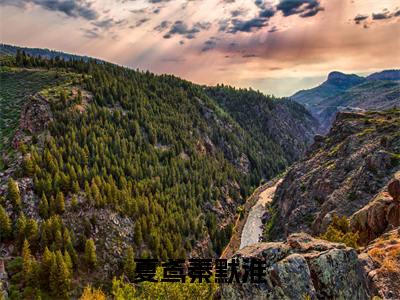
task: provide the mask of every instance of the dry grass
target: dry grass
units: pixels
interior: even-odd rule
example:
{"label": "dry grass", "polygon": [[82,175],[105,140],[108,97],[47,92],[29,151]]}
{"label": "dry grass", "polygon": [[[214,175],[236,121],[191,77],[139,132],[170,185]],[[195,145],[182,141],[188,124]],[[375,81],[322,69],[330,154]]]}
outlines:
{"label": "dry grass", "polygon": [[400,241],[399,236],[394,235],[377,241],[372,249],[368,251],[369,256],[376,262],[380,265],[380,272],[400,273]]}

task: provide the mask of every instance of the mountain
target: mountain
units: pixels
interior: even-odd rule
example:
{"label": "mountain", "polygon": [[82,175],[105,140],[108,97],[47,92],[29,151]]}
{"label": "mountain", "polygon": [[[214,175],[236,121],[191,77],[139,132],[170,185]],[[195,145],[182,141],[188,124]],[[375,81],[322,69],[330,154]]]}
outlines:
{"label": "mountain", "polygon": [[324,100],[324,99],[338,95],[350,88],[359,84],[365,81],[365,79],[354,74],[348,75],[340,72],[334,71],[329,74],[327,80],[320,85],[314,88],[307,90],[302,90],[297,92],[293,95],[290,98],[304,105],[308,108],[312,108],[314,105],[318,104]]}
{"label": "mountain", "polygon": [[298,92],[292,96],[290,98],[306,106],[319,121],[321,125],[319,129],[320,133],[327,133],[338,111],[382,110],[393,107],[400,106],[400,70],[386,70],[384,71],[372,74],[367,77],[360,77],[356,75],[348,75],[337,72],[330,73],[327,80],[319,86],[312,89]]}
{"label": "mountain", "polygon": [[[7,117],[2,124],[0,179],[0,223],[1,254],[6,258],[5,269],[0,265],[1,286],[7,286],[11,298],[23,293],[28,297],[35,293],[44,298],[77,298],[86,284],[100,285],[109,293],[112,278],[125,274],[125,280],[132,281],[133,257],[154,258],[217,257],[229,240],[238,208],[259,182],[274,177],[303,155],[316,129],[316,121],[303,107],[289,100],[271,98],[254,91],[202,86],[168,75],[155,75],[149,72],[141,72],[90,59],[49,59],[35,51],[33,57],[17,49],[15,56],[7,54],[1,57],[1,102]],[[230,100],[243,102],[243,109],[257,105],[260,113],[252,119],[248,111],[243,114],[229,105]]]}
{"label": "mountain", "polygon": [[366,77],[367,80],[400,80],[400,70],[385,70],[380,72],[374,73]]}

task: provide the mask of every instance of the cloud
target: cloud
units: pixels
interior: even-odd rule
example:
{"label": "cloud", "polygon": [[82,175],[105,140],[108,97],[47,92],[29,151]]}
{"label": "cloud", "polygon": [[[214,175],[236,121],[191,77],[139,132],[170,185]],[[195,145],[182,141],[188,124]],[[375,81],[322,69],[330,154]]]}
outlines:
{"label": "cloud", "polygon": [[390,11],[383,11],[385,12],[377,13],[373,13],[372,15],[372,19],[375,20],[379,20],[388,19],[392,17],[392,15],[388,12]]}
{"label": "cloud", "polygon": [[232,21],[232,25],[228,30],[229,33],[246,32],[250,32],[259,30],[259,29],[268,25],[267,23],[268,19],[266,18],[261,18],[257,17],[249,20],[245,20],[233,19]]}
{"label": "cloud", "polygon": [[215,40],[211,39],[208,39],[210,40],[205,41],[203,45],[203,47],[201,51],[204,52],[214,49],[216,46],[217,45]]}
{"label": "cloud", "polygon": [[20,7],[24,7],[28,4],[33,4],[41,7],[47,10],[52,11],[64,13],[66,15],[72,17],[80,17],[89,20],[96,20],[99,16],[98,12],[91,7],[93,4],[84,0],[13,0],[1,0],[0,4],[5,4],[12,5]]}
{"label": "cloud", "polygon": [[269,33],[273,33],[278,31],[279,29],[278,30],[277,26],[274,26],[268,30]]}
{"label": "cloud", "polygon": [[320,5],[320,4],[319,0],[280,0],[280,1],[276,8],[282,12],[285,17],[290,16],[296,14],[300,14],[300,17],[310,17],[316,15],[318,12],[323,10],[323,9]]}
{"label": "cloud", "polygon": [[[207,30],[210,28],[211,24],[210,22],[199,22],[195,23],[192,27],[190,27],[183,21],[179,20],[174,23],[173,23],[170,28],[168,32],[163,36],[166,39],[168,39],[175,35],[179,35],[183,36],[188,39],[192,39],[196,37],[196,34],[203,30]],[[163,29],[162,27],[159,29]]]}
{"label": "cloud", "polygon": [[99,38],[100,36],[99,32],[98,32],[97,28],[89,29],[81,28],[80,30],[83,32],[85,37],[92,39]]}
{"label": "cloud", "polygon": [[171,22],[165,20],[164,21],[163,20],[160,24],[153,29],[156,31],[161,32],[168,28],[170,26]]}
{"label": "cloud", "polygon": [[362,15],[361,14],[357,15],[356,18],[355,16],[353,20],[354,20],[356,24],[360,24],[363,21],[367,19],[368,19],[369,16],[367,15]]}

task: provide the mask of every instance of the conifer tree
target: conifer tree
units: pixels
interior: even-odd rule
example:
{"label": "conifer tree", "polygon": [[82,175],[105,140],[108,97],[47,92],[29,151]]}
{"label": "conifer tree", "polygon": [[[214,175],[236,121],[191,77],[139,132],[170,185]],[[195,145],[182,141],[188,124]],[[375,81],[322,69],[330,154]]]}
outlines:
{"label": "conifer tree", "polygon": [[12,229],[11,226],[11,220],[8,214],[4,208],[0,204],[0,241],[4,241],[10,237]]}
{"label": "conifer tree", "polygon": [[10,178],[8,182],[8,198],[14,206],[14,208],[20,209],[22,204],[21,205],[21,201],[20,192],[17,184],[16,181],[11,178]]}
{"label": "conifer tree", "polygon": [[68,269],[68,267],[64,260],[64,258],[60,250],[57,250],[55,256],[52,260],[50,275],[50,286],[52,294],[60,299],[69,299],[69,295],[71,288],[71,275]]}
{"label": "conifer tree", "polygon": [[132,246],[128,246],[128,247],[125,254],[124,265],[124,272],[127,277],[131,280],[133,280],[134,279],[136,266],[134,259],[134,252]]}
{"label": "conifer tree", "polygon": [[25,239],[25,234],[26,230],[27,222],[25,215],[21,211],[19,218],[17,219],[14,235],[19,243],[20,246],[22,244],[24,239]]}
{"label": "conifer tree", "polygon": [[44,288],[45,289],[49,289],[49,276],[51,271],[53,256],[54,254],[49,250],[47,246],[46,246],[44,251],[43,254],[41,262],[41,277],[40,275],[42,285]]}
{"label": "conifer tree", "polygon": [[135,242],[137,246],[141,246],[139,245],[141,244],[143,239],[142,234],[140,223],[140,222],[137,221],[134,227],[134,236]]}
{"label": "conifer tree", "polygon": [[32,176],[34,173],[34,164],[31,158],[29,157],[25,157],[23,163],[23,168],[25,177],[26,176]]}
{"label": "conifer tree", "polygon": [[43,219],[47,219],[49,216],[49,206],[46,195],[43,192],[42,195],[41,199],[39,203],[39,214]]}
{"label": "conifer tree", "polygon": [[22,253],[23,265],[23,272],[25,280],[25,281],[29,281],[32,271],[32,260],[29,242],[25,239],[23,243]]}
{"label": "conifer tree", "polygon": [[72,261],[71,256],[70,256],[68,251],[64,250],[64,260],[66,265],[67,265],[69,273],[72,274],[73,274],[73,265]]}
{"label": "conifer tree", "polygon": [[72,210],[75,210],[73,211],[77,210],[78,206],[78,199],[76,195],[73,195],[71,201],[71,206]]}
{"label": "conifer tree", "polygon": [[64,213],[65,209],[65,203],[64,196],[62,192],[58,192],[57,197],[56,195],[56,200],[55,204],[57,213],[62,214]]}
{"label": "conifer tree", "polygon": [[29,219],[27,222],[25,231],[25,235],[29,242],[32,247],[35,248],[39,239],[39,230],[37,222],[33,219]]}
{"label": "conifer tree", "polygon": [[90,267],[95,267],[97,263],[96,248],[93,239],[87,239],[85,245],[85,251],[84,258],[87,266]]}

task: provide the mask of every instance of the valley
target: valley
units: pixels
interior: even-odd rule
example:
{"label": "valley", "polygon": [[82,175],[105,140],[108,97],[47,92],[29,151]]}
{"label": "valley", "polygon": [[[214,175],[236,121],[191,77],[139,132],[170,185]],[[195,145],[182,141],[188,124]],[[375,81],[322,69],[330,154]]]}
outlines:
{"label": "valley", "polygon": [[[388,70],[365,78],[333,72],[325,83],[311,90],[297,92],[291,99],[266,96],[258,91],[221,85],[203,86],[173,76],[133,70],[102,61],[65,54],[43,50],[2,46],[0,73],[1,94],[0,235],[0,292],[11,299],[78,299],[90,284],[115,299],[174,299],[172,294],[178,294],[181,299],[255,299],[370,299],[374,296],[395,300],[399,289],[400,163],[400,90],[397,70]],[[155,258],[161,260],[198,257],[237,259],[243,263],[246,258],[267,258],[265,285],[201,283],[181,286],[177,283],[161,283],[156,290],[149,282],[135,284],[135,258]],[[116,292],[129,296],[117,297]]]}
{"label": "valley", "polygon": [[245,247],[259,242],[263,235],[263,226],[262,219],[264,215],[268,205],[272,202],[277,186],[283,181],[279,180],[272,183],[270,187],[261,192],[255,204],[252,206],[247,218],[246,222],[241,233],[240,245],[239,250]]}

